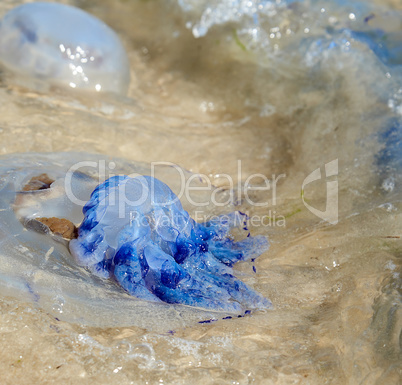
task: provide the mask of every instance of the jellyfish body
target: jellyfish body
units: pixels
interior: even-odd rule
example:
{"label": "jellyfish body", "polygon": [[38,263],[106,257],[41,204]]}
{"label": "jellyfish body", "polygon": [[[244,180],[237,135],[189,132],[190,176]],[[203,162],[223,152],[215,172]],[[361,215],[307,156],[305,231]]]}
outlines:
{"label": "jellyfish body", "polygon": [[[168,184],[174,193],[180,194],[183,185],[191,179],[192,186],[206,187],[185,170],[163,165],[155,166],[98,154],[68,153],[16,153],[0,156],[0,294],[33,303],[59,320],[98,327],[113,327],[134,326],[163,333],[170,330],[176,330],[202,322],[245,314],[244,308],[219,311],[220,307],[208,302],[210,308],[181,305],[184,301],[173,305],[159,299],[148,291],[148,296],[130,295],[113,280],[114,274],[123,277],[124,270],[129,271],[122,262],[132,261],[128,248],[123,248],[118,258],[113,258],[120,269],[108,269],[111,279],[100,279],[87,268],[77,264],[66,246],[68,242],[56,234],[52,234],[43,226],[37,226],[36,219],[46,217],[65,218],[78,226],[84,219],[82,208],[91,198],[91,194],[105,178],[103,165],[113,164],[113,174],[148,175],[152,172],[161,181]],[[225,266],[211,258],[215,265],[208,270],[202,266],[199,275],[197,263],[207,260],[205,255],[199,260],[189,255],[183,264],[178,262],[187,255],[185,245],[191,243],[189,238],[180,237],[177,243],[183,252],[177,263],[179,269],[195,270],[194,293],[203,288],[200,282],[203,270],[206,276],[204,283],[205,297],[212,297],[217,285],[208,285],[207,279],[225,280],[224,274]],[[158,261],[147,256],[154,251],[151,246],[144,250],[157,281],[159,274],[169,290],[180,280],[169,267],[169,261],[159,268]],[[219,195],[215,189],[208,191],[200,189],[191,192],[192,201],[185,193],[179,203],[193,214],[195,209],[193,200],[204,202],[211,199],[212,191]],[[37,190],[26,189],[31,181],[44,173],[54,182]],[[245,291],[251,295],[247,302],[243,301],[244,306],[259,298],[263,306],[268,303],[257,294]],[[121,224],[118,214],[110,223],[117,228]],[[226,282],[231,282],[234,291],[237,280],[226,275]],[[64,301],[63,307],[55,306],[55,298],[58,305],[60,298]],[[146,217],[133,214],[131,221]],[[171,261],[161,252],[162,248],[158,246],[158,254]],[[167,233],[160,228],[160,233],[167,239]],[[156,207],[162,205],[160,200],[152,205]],[[203,207],[203,214],[208,215],[209,210]],[[106,215],[100,223],[104,228]],[[227,229],[230,224],[230,219],[223,228]],[[133,203],[135,197],[127,195]],[[239,280],[241,291],[244,286]],[[110,204],[107,209],[113,211]],[[145,279],[150,282],[151,276]],[[145,210],[146,204],[141,206]]]}
{"label": "jellyfish body", "polygon": [[53,3],[39,3],[27,3],[17,7],[6,14],[0,24],[0,60],[4,66],[20,76],[48,81],[74,88],[78,88],[87,90],[126,93],[130,78],[128,57],[120,40],[116,33],[100,20],[82,10],[71,6]]}
{"label": "jellyfish body", "polygon": [[93,192],[90,199],[83,209],[85,217],[79,229],[79,238],[70,242],[70,251],[80,265],[89,267],[92,272],[104,278],[114,278],[127,292],[141,299],[188,305],[208,309],[232,312],[237,312],[270,307],[270,302],[234,276],[232,267],[236,262],[255,258],[268,249],[268,243],[265,237],[248,237],[236,243],[229,234],[232,228],[243,223],[244,215],[238,212],[217,217],[212,221],[202,224],[195,222],[183,208],[178,198],[167,185],[155,178],[144,176],[133,178],[125,176],[115,176],[100,184]]}

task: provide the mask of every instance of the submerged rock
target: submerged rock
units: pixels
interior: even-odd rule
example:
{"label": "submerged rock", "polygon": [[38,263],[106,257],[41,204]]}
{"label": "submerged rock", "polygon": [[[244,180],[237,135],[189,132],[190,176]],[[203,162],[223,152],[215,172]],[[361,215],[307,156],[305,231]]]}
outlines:
{"label": "submerged rock", "polygon": [[50,218],[37,218],[37,222],[38,221],[48,227],[51,232],[61,236],[65,239],[70,240],[76,238],[77,229],[74,224],[70,221],[64,218],[58,218],[52,217]]}

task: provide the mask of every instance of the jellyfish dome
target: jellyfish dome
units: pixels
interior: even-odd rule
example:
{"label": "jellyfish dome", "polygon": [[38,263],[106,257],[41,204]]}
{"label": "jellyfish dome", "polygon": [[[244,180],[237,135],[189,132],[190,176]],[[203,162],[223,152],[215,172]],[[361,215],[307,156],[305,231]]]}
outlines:
{"label": "jellyfish dome", "polygon": [[0,62],[18,76],[60,84],[73,88],[105,92],[126,93],[130,78],[128,57],[118,35],[102,21],[80,9],[62,4],[37,2],[21,5],[8,12],[0,23]]}
{"label": "jellyfish dome", "polygon": [[195,222],[183,208],[178,198],[167,185],[155,178],[148,176],[140,176],[133,178],[126,176],[113,176],[98,186],[92,193],[90,199],[83,209],[85,218],[80,227],[78,239],[73,239],[70,243],[70,251],[80,265],[88,267],[95,274],[103,278],[114,278],[128,293],[144,300],[179,304],[232,313],[271,307],[271,302],[235,277],[232,267],[237,262],[256,258],[268,249],[268,240],[262,236],[248,237],[236,242],[230,236],[230,230],[237,225],[238,215],[246,215],[237,212],[217,217],[203,224]]}

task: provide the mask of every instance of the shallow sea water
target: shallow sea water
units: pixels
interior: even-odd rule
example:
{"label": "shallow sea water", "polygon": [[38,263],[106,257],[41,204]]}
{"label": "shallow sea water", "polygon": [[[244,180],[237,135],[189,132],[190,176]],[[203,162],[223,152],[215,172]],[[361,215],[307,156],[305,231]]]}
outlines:
{"label": "shallow sea water", "polygon": [[[317,34],[321,25],[314,23],[316,2],[311,1],[311,13],[297,19],[294,7],[289,12],[290,39],[272,37],[278,45],[272,52],[258,40],[248,40],[246,19],[213,25],[204,36],[196,39],[191,30],[201,19],[202,5],[195,10],[193,1],[171,1],[62,1],[80,7],[102,19],[118,33],[129,54],[132,80],[127,96],[75,93],[54,86],[33,90],[4,70],[0,74],[0,153],[83,151],[148,163],[155,161],[173,162],[194,173],[204,174],[216,187],[231,188],[225,175],[243,183],[253,174],[264,174],[270,181],[285,173],[278,181],[275,196],[272,190],[247,190],[253,203],[269,203],[268,207],[248,203],[244,192],[230,210],[240,209],[257,219],[251,233],[268,235],[272,247],[255,261],[256,274],[249,262],[235,267],[242,280],[271,300],[275,309],[245,317],[202,324],[191,322],[184,327],[163,331],[151,327],[120,324],[98,327],[63,320],[64,299],[57,297],[52,308],[38,306],[22,293],[0,293],[0,383],[129,384],[399,384],[401,377],[401,228],[401,142],[402,86],[400,66],[387,67],[363,44],[354,41],[350,50],[306,56],[303,64],[297,52],[305,50],[297,37],[301,27]],[[311,206],[324,211],[327,190],[324,165],[338,159],[338,173],[327,180],[338,182],[338,223],[334,225],[312,214],[303,203],[301,193],[304,179],[320,166],[323,178],[304,187],[303,198]],[[383,7],[378,27],[401,32],[401,4],[397,1],[377,1]],[[360,7],[351,3],[348,8],[329,11],[341,21],[355,11],[361,23]],[[7,0],[0,4],[1,15],[22,2]],[[208,207],[202,214],[211,216],[223,210],[219,207]],[[258,176],[250,181],[260,187]],[[369,15],[375,4],[368,1]],[[1,254],[0,260],[14,257]]]}

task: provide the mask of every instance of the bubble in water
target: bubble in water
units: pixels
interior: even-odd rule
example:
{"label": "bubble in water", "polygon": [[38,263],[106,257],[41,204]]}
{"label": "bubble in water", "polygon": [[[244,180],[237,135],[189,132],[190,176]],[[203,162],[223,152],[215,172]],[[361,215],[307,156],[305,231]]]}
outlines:
{"label": "bubble in water", "polygon": [[395,178],[393,177],[388,177],[383,181],[381,186],[383,190],[384,190],[387,192],[391,192],[394,190],[395,186]]}
{"label": "bubble in water", "polygon": [[63,313],[63,309],[64,305],[65,302],[63,298],[59,297],[55,298],[55,301],[52,307],[53,312],[61,314]]}
{"label": "bubble in water", "polygon": [[392,212],[397,211],[397,208],[391,203],[385,203],[380,205],[379,204],[379,208],[381,208],[388,212]]}
{"label": "bubble in water", "polygon": [[131,344],[128,341],[122,340],[118,342],[115,347],[117,351],[122,352],[120,353],[125,353],[129,354],[132,352],[132,348]]}
{"label": "bubble in water", "polygon": [[26,77],[36,80],[46,80],[71,87],[99,92],[104,91],[120,93],[126,93],[130,79],[128,58],[123,46],[115,32],[104,23],[95,17],[75,7],[60,4],[39,2],[26,4],[17,7],[6,14],[0,24],[0,61],[9,69],[21,77]]}
{"label": "bubble in water", "polygon": [[146,368],[150,368],[155,366],[156,364],[155,353],[152,347],[148,344],[144,343],[145,344],[138,344],[133,346],[131,352],[130,358],[131,358],[140,364],[140,367]]}

